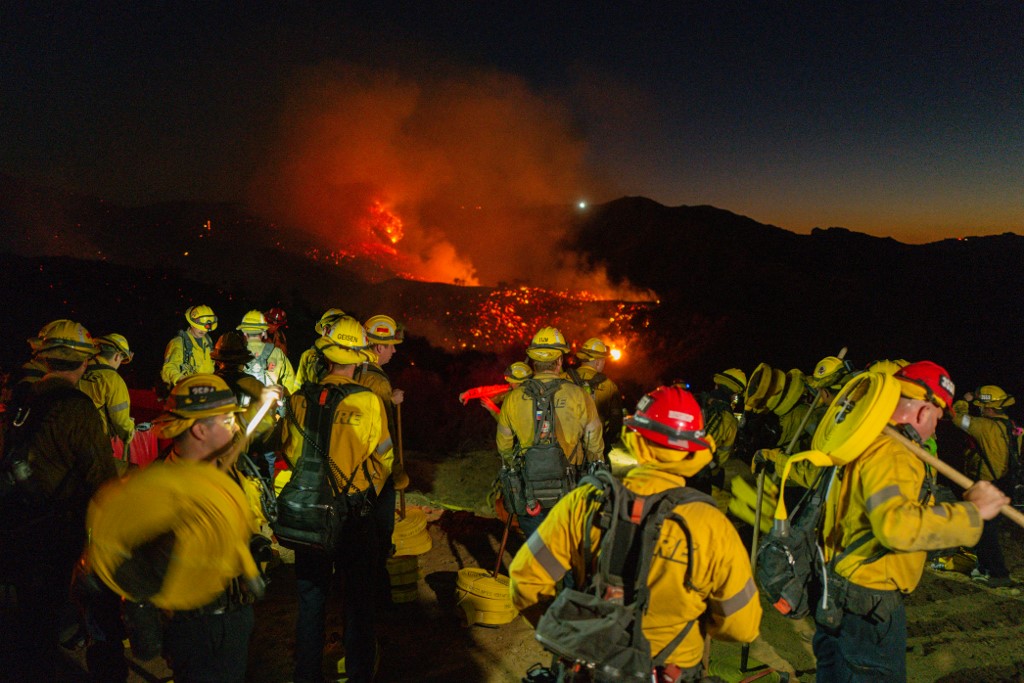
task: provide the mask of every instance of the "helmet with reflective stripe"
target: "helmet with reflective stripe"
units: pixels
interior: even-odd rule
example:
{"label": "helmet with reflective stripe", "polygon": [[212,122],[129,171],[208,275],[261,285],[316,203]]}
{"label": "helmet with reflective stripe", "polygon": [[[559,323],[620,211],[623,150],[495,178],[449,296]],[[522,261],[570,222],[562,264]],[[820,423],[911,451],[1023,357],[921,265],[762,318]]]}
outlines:
{"label": "helmet with reflective stripe", "polygon": [[279,326],[287,326],[287,314],[281,307],[273,307],[265,313],[265,317],[269,325]]}
{"label": "helmet with reflective stripe", "polygon": [[997,410],[1014,405],[1015,399],[1012,395],[1008,395],[1003,389],[995,385],[984,385],[974,392],[974,396],[973,405],[984,408],[992,408]]}
{"label": "helmet with reflective stripe", "polygon": [[533,376],[533,370],[525,363],[521,361],[513,362],[505,371],[504,376],[505,380],[510,384],[517,385]]}
{"label": "helmet with reflective stripe", "polygon": [[901,394],[908,398],[931,402],[944,409],[951,409],[955,393],[955,387],[948,372],[942,367],[930,361],[920,361],[910,364],[903,368],[893,375],[900,382]]}
{"label": "helmet with reflective stripe", "polygon": [[204,305],[197,305],[187,309],[185,313],[185,318],[191,327],[202,330],[211,331],[217,329],[218,318],[214,313],[211,307]]}
{"label": "helmet with reflective stripe", "polygon": [[115,333],[111,333],[95,339],[96,343],[100,345],[114,348],[117,352],[121,353],[124,357],[122,364],[126,364],[130,363],[134,356],[134,352],[130,351],[127,339],[122,335]]}
{"label": "helmet with reflective stripe", "polygon": [[528,358],[539,361],[554,361],[569,350],[564,337],[556,327],[544,327],[536,333],[527,349]]}
{"label": "helmet with reflective stripe", "polygon": [[238,411],[235,395],[222,378],[212,374],[195,374],[179,380],[172,389],[164,405],[165,412],[177,418],[199,419]]}
{"label": "helmet with reflective stripe", "polygon": [[255,334],[268,330],[268,323],[263,313],[258,310],[251,310],[243,316],[241,323],[235,328],[248,334]]}
{"label": "helmet with reflective stripe", "polygon": [[62,323],[68,323],[73,321],[65,319],[59,319],[47,323],[41,328],[36,336],[26,340],[34,354],[41,348],[43,340],[50,329]]}
{"label": "helmet with reflective stripe", "polygon": [[688,452],[709,449],[709,444],[705,437],[703,417],[698,403],[691,393],[678,386],[662,386],[647,394],[640,399],[634,414],[626,417],[624,422],[626,426],[652,442],[673,450]]}
{"label": "helmet with reflective stripe", "polygon": [[730,368],[720,373],[716,373],[713,379],[716,384],[725,388],[734,393],[744,393],[747,385],[747,378],[745,373],[741,369],[735,368]]}
{"label": "helmet with reflective stripe", "polygon": [[404,338],[404,331],[396,322],[393,318],[385,315],[375,315],[366,321],[365,325],[366,335],[370,344],[396,345],[402,342]]}
{"label": "helmet with reflective stripe", "polygon": [[340,308],[331,308],[324,312],[319,320],[315,325],[315,332],[319,335],[325,335],[329,333],[330,327],[346,314]]}
{"label": "helmet with reflective stripe", "polygon": [[814,370],[811,377],[808,380],[808,384],[814,389],[829,388],[839,389],[842,385],[841,380],[853,369],[850,363],[834,356],[828,356],[819,361]]}
{"label": "helmet with reflective stripe", "polygon": [[603,359],[609,357],[609,348],[600,338],[592,338],[587,340],[575,354],[578,359],[585,361],[597,359]]}
{"label": "helmet with reflective stripe", "polygon": [[342,365],[359,364],[369,359],[367,353],[368,341],[364,327],[356,320],[349,316],[342,316],[337,322],[332,325],[329,335],[315,340],[315,346],[329,361]]}
{"label": "helmet with reflective stripe", "polygon": [[51,325],[40,342],[36,356],[56,360],[85,361],[95,356],[99,350],[98,346],[86,328],[80,324],[67,320],[60,320]]}

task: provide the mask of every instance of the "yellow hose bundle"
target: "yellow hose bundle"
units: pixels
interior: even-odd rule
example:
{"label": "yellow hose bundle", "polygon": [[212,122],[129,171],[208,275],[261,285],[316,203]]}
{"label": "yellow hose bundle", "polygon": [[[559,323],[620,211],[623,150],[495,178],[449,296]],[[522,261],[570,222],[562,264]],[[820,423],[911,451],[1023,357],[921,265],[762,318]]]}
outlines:
{"label": "yellow hose bundle", "polygon": [[[111,589],[129,599],[147,601],[162,609],[189,610],[206,605],[219,595],[234,577],[257,578],[259,573],[248,546],[251,536],[258,531],[252,511],[241,488],[228,476],[210,464],[185,462],[155,464],[101,490],[90,504],[86,522],[90,536],[88,554],[92,570]],[[143,558],[143,548],[161,538],[168,539],[169,558],[165,566]],[[130,574],[135,578],[145,574],[156,584],[150,595],[134,595],[120,584]]]}

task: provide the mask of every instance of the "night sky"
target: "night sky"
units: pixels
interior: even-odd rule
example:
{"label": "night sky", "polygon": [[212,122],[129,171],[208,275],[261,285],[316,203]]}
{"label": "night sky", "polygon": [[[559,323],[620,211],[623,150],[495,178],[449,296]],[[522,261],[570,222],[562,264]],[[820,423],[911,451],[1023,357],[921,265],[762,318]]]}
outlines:
{"label": "night sky", "polygon": [[130,205],[177,199],[240,201],[280,218],[316,210],[358,187],[425,224],[428,206],[592,202],[639,194],[668,205],[710,204],[797,232],[833,225],[918,243],[951,236],[1024,231],[1024,2],[770,2],[716,2],[645,3],[302,3],[4,3],[0,12],[0,172]]}

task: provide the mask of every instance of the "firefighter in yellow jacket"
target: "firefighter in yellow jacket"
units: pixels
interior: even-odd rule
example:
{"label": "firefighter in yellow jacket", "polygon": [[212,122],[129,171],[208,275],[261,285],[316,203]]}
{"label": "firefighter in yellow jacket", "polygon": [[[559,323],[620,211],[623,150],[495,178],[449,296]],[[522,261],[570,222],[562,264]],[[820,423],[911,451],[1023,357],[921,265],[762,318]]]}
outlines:
{"label": "firefighter in yellow jacket", "polygon": [[623,413],[622,396],[616,384],[604,372],[610,350],[605,342],[595,337],[584,342],[575,355],[581,363],[579,367],[568,369],[570,378],[578,385],[582,386],[592,395],[603,426],[602,433],[605,454],[609,452],[621,434]]}
{"label": "firefighter in yellow jacket", "polygon": [[[928,550],[973,544],[981,537],[983,521],[992,519],[1009,500],[989,482],[978,482],[964,493],[965,502],[936,504],[926,486],[926,466],[903,445],[882,433],[853,461],[845,466],[840,478],[837,470],[826,501],[823,531],[824,554],[837,584],[828,586],[840,599],[834,625],[819,623],[813,642],[819,681],[906,681],[906,620],[903,597],[915,589],[922,575]],[[900,382],[901,396],[889,422],[918,444],[932,436],[939,419],[952,404],[954,387],[946,371],[932,362],[912,363],[894,375]]]}
{"label": "firefighter in yellow jacket", "polygon": [[294,369],[282,350],[273,343],[264,339],[268,324],[264,314],[256,309],[245,314],[236,329],[246,336],[248,348],[254,358],[246,366],[245,371],[266,386],[278,385],[291,392],[298,388]]}
{"label": "firefighter in yellow jacket", "polygon": [[[524,460],[532,457],[528,449],[538,441],[556,441],[569,464],[577,474],[587,462],[603,462],[604,453],[601,421],[592,397],[580,387],[562,377],[563,356],[569,349],[561,332],[553,327],[545,327],[537,332],[527,350],[535,374],[511,391],[501,406],[496,435],[497,450],[505,465],[522,472],[528,480],[529,464]],[[517,511],[525,508],[525,514],[519,513],[520,530],[528,537],[540,523],[558,497],[556,493],[548,497],[548,504],[536,498],[510,502]],[[559,383],[552,400],[554,425],[538,417],[531,393],[542,390],[552,383]],[[575,475],[572,481],[562,483],[563,494],[573,487]],[[523,491],[531,490],[530,482],[524,480]],[[524,462],[518,462],[522,455]]]}
{"label": "firefighter in yellow jacket", "polygon": [[130,349],[126,338],[120,334],[112,333],[95,339],[99,347],[99,353],[90,363],[77,388],[90,397],[99,411],[106,433],[121,440],[125,446],[129,445],[135,434],[135,424],[130,415],[130,398],[126,383],[117,372],[120,366],[131,362],[134,355]]}
{"label": "firefighter in yellow jacket", "polygon": [[[650,593],[649,608],[643,616],[642,628],[654,654],[660,652],[692,620],[701,619],[701,629],[691,629],[666,660],[666,671],[659,671],[657,680],[700,681],[704,634],[725,641],[751,642],[758,636],[762,610],[750,568],[749,557],[734,527],[715,506],[699,502],[679,504],[674,510],[685,519],[692,536],[693,566],[688,566],[687,536],[679,525],[663,524],[657,552],[652,559],[648,582]],[[640,464],[626,475],[624,486],[641,495],[650,495],[682,486],[711,460],[713,445],[703,432],[703,421],[697,401],[686,390],[676,386],[658,388],[640,400],[635,415],[625,418],[624,443]],[[585,483],[563,498],[520,550],[509,567],[511,600],[529,618],[537,616],[538,608],[555,596],[557,584],[571,570],[578,586],[587,579],[581,550],[585,531],[583,525],[591,512],[593,487]],[[590,529],[591,552],[597,552],[602,531],[596,527]]]}
{"label": "firefighter in yellow jacket", "polygon": [[[1007,415],[1004,409],[1016,403],[1014,398],[997,385],[984,385],[974,393],[966,393],[963,401],[957,401],[954,405],[955,414],[954,423],[973,438],[977,446],[966,465],[966,473],[974,480],[997,481],[1008,473],[1011,457],[1019,461],[1021,446],[1021,434],[1019,429]],[[978,566],[972,573],[972,578],[991,587],[1007,587],[1013,583],[1006,565],[999,539],[1000,521],[998,517],[986,524],[975,550],[978,560]],[[968,400],[981,411],[981,416],[969,416]]]}
{"label": "firefighter in yellow jacket", "polygon": [[[332,555],[296,549],[295,570],[299,605],[296,632],[294,680],[299,681],[320,681],[325,632],[325,605],[334,577],[343,576],[344,595],[346,671],[351,681],[370,681],[373,676],[375,648],[374,603],[375,581],[375,561],[378,543],[391,541],[379,538],[373,516],[373,505],[377,491],[383,482],[382,456],[392,448],[386,411],[379,396],[368,390],[360,390],[348,395],[339,402],[330,421],[324,419],[317,440],[326,444],[333,470],[351,483],[347,493],[355,499],[342,527],[336,552]],[[293,466],[300,460],[305,441],[308,396],[325,397],[331,385],[353,385],[355,366],[365,361],[368,342],[364,328],[357,320],[346,316],[334,323],[329,336],[317,340],[316,347],[328,363],[327,373],[318,385],[308,385],[289,397],[281,455]]]}
{"label": "firefighter in yellow jacket", "polygon": [[179,331],[175,337],[170,340],[165,349],[161,377],[168,387],[173,387],[180,379],[195,374],[211,374],[214,370],[214,363],[210,356],[213,348],[213,341],[209,333],[217,329],[218,320],[212,309],[207,305],[190,306],[185,313],[185,318],[189,325],[188,329]]}

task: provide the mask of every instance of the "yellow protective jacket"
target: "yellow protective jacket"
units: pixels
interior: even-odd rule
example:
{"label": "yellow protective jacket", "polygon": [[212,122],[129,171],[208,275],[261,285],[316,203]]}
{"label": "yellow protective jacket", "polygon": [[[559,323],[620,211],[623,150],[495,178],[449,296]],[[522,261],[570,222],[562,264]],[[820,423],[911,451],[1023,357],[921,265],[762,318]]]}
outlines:
{"label": "yellow protective jacket", "polygon": [[172,386],[181,379],[196,374],[210,374],[214,372],[215,366],[210,356],[213,348],[213,342],[208,332],[201,340],[192,335],[191,329],[180,331],[175,337],[170,340],[165,349],[163,365],[161,371],[161,378],[167,385]]}
{"label": "yellow protective jacket", "polygon": [[[621,432],[623,419],[623,404],[621,394],[616,384],[605,375],[605,379],[593,389],[593,399],[603,426],[603,437],[606,447],[610,447],[611,443],[618,439]],[[583,365],[575,370],[582,381],[592,380],[598,373],[596,369],[587,365]]]}
{"label": "yellow protective jacket", "polygon": [[722,465],[730,459],[739,427],[738,421],[726,403],[712,399],[708,406],[704,411],[706,417],[705,428],[714,441],[715,447],[714,459],[718,467]]}
{"label": "yellow protective jacket", "polygon": [[110,436],[118,438],[126,444],[130,443],[135,434],[135,424],[130,414],[130,398],[127,386],[115,368],[106,363],[102,358],[97,357],[89,365],[78,385],[78,389],[89,397],[99,412],[106,433]]}
{"label": "yellow protective jacket", "polygon": [[[391,439],[385,410],[380,398],[370,391],[360,391],[349,396],[338,404],[333,417],[329,452],[331,459],[344,475],[352,480],[351,493],[367,490],[372,484],[378,492],[384,483],[382,456],[391,449]],[[288,397],[288,415],[286,415],[280,455],[294,468],[301,456],[304,439],[302,435],[306,413],[306,398],[303,392],[298,392]],[[336,375],[329,375],[322,381],[323,385],[356,383],[351,379]],[[344,487],[344,482],[338,481],[338,485]]]}
{"label": "yellow protective jacket", "polygon": [[91,400],[80,391],[66,392],[65,388],[73,389],[72,385],[62,378],[49,377],[32,384],[32,401],[37,406],[48,399],[47,392],[58,391],[64,392],[35,429],[28,449],[28,461],[44,492],[55,500],[80,502],[83,510],[87,501],[101,485],[117,476],[110,439],[104,431],[102,421]]}
{"label": "yellow protective jacket", "polygon": [[[564,380],[554,396],[555,428],[557,439],[569,461],[574,465],[603,460],[602,424],[593,400],[587,392],[570,381]],[[497,449],[503,460],[509,463],[515,454],[515,446],[517,439],[520,448],[525,449],[533,444],[535,420],[533,402],[526,392],[527,381],[512,390],[501,405],[496,436]],[[544,383],[563,379],[556,373],[543,372],[535,375],[532,379]]]}
{"label": "yellow protective jacket", "polygon": [[317,374],[316,369],[318,360],[317,355],[317,351],[315,347],[309,347],[300,357],[297,367],[295,385],[300,388],[307,383],[319,383],[320,379]]}
{"label": "yellow protective jacket", "polygon": [[[242,432],[245,433],[260,409],[262,393],[265,387],[260,381],[238,369],[219,369],[216,374],[224,380],[236,395],[236,401],[243,410],[237,414]],[[277,411],[272,407],[261,419],[259,424],[250,436],[249,444],[251,451],[254,444],[261,449],[272,433],[277,421]]]}
{"label": "yellow protective jacket", "polygon": [[966,465],[966,474],[976,480],[980,479],[994,481],[1006,474],[1009,458],[1010,439],[1016,440],[1017,452],[1020,452],[1020,438],[1013,434],[1014,427],[1008,417],[995,418],[984,416],[969,416],[967,402],[959,401],[953,404],[957,417],[953,422],[972,437],[984,456],[977,452],[971,454]]}
{"label": "yellow protective jacket", "polygon": [[[860,456],[842,468],[832,484],[826,503],[823,537],[825,558],[828,562],[866,533],[872,533],[874,538],[860,546],[839,562],[836,568],[839,574],[866,588],[912,592],[920,581],[928,550],[975,545],[981,537],[982,520],[975,504],[967,502],[936,503],[931,495],[922,503],[920,499],[926,474],[924,464],[908,450],[889,436],[881,433]],[[890,550],[871,563],[866,561],[887,549]]]}
{"label": "yellow protective jacket", "polygon": [[[387,416],[389,428],[397,431],[398,427],[397,418],[397,411],[392,399],[392,393],[393,389],[388,376],[382,368],[376,363],[368,362],[356,368],[355,379],[359,384],[368,388],[381,399]],[[392,447],[380,457],[384,479],[391,475],[393,469],[395,455]]]}
{"label": "yellow protective jacket", "polygon": [[[685,668],[701,662],[704,643],[702,630],[719,640],[751,642],[758,636],[762,610],[751,572],[749,557],[734,527],[715,506],[700,502],[679,504],[674,510],[685,519],[693,538],[692,591],[686,587],[687,545],[685,533],[678,525],[670,522],[663,525],[649,574],[650,599],[648,611],[643,615],[643,630],[654,654],[664,648],[689,622],[706,614],[708,620],[699,628],[692,629],[673,653],[668,656],[667,663]],[[586,483],[563,497],[515,556],[509,570],[511,600],[520,611],[556,594],[556,585],[571,567],[578,586],[585,583],[582,551],[584,525],[595,502],[588,503],[588,496],[595,489]],[[643,495],[650,495],[686,484],[681,472],[693,469],[691,462],[641,465],[629,472],[623,482],[628,489]],[[601,532],[597,527],[591,529],[592,553],[597,553]]]}
{"label": "yellow protective jacket", "polygon": [[[798,403],[793,409],[778,417],[782,432],[777,442],[777,446],[784,448],[788,447],[793,438],[798,432],[804,417],[810,409],[809,405],[805,403]],[[798,440],[792,452],[798,452],[809,448],[811,439],[810,435],[805,432]]]}
{"label": "yellow protective jacket", "polygon": [[254,376],[265,385],[281,385],[290,393],[294,392],[299,386],[293,367],[283,351],[271,342],[265,342],[259,339],[252,339],[247,341],[247,347],[254,357],[254,366],[256,371]]}

